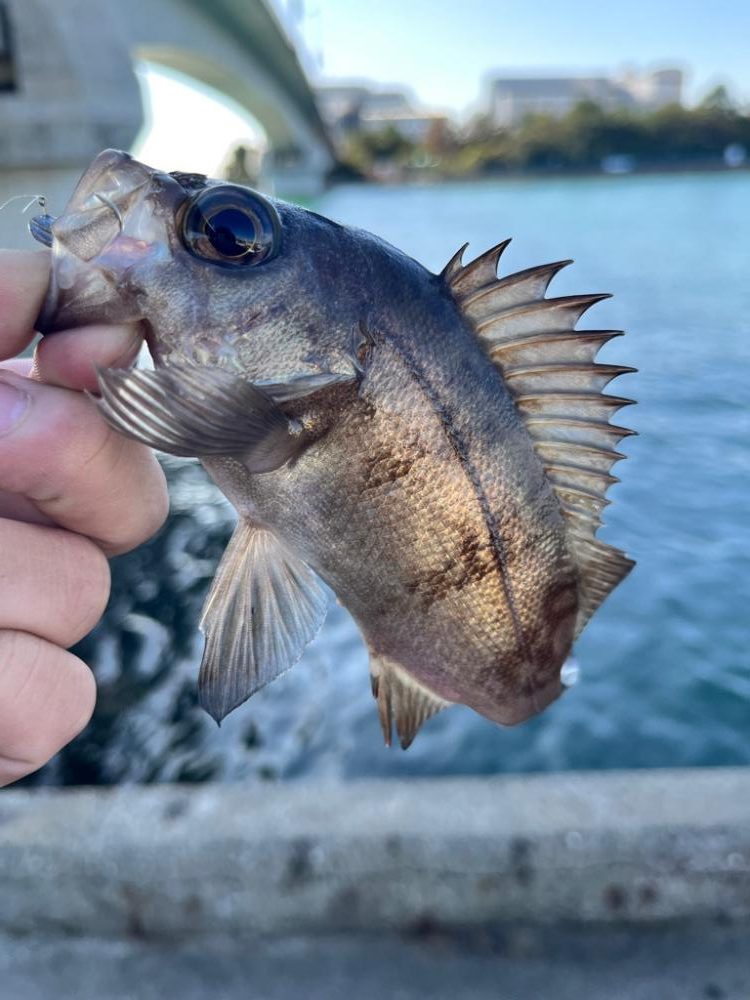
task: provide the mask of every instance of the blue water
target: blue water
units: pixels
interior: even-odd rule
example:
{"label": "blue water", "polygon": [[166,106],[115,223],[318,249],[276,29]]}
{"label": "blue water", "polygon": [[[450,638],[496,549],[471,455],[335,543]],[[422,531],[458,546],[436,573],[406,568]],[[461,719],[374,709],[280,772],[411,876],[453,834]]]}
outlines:
{"label": "blue water", "polygon": [[477,253],[510,234],[515,239],[500,264],[503,272],[572,256],[577,262],[555,279],[552,294],[611,290],[616,297],[595,307],[580,326],[627,329],[628,335],[607,346],[599,359],[637,366],[638,374],[621,378],[611,390],[640,400],[618,417],[640,433],[621,445],[630,457],[615,469],[623,482],[613,487],[601,537],[627,550],[639,565],[596,615],[577,645],[581,682],[540,717],[512,730],[500,729],[466,709],[454,708],[429,721],[409,752],[383,749],[369,687],[365,653],[353,623],[337,604],[301,664],[228,718],[219,731],[194,706],[199,644],[195,632],[200,602],[231,524],[231,513],[195,467],[169,460],[176,511],[166,531],[149,547],[118,562],[108,618],[82,650],[96,665],[102,694],[94,727],[43,776],[48,781],[188,780],[293,777],[312,774],[337,776],[435,774],[750,763],[750,517],[750,173],[720,174],[537,180],[413,187],[342,187],[327,193],[315,207],[326,215],[375,231],[437,270],[465,239]]}

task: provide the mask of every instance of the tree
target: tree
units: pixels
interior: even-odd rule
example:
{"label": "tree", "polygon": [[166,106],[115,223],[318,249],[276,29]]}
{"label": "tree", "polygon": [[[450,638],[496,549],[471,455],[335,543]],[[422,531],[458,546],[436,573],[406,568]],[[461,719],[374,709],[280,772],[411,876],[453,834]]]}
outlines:
{"label": "tree", "polygon": [[711,89],[701,101],[700,108],[728,113],[736,113],[737,107],[726,86],[721,84]]}

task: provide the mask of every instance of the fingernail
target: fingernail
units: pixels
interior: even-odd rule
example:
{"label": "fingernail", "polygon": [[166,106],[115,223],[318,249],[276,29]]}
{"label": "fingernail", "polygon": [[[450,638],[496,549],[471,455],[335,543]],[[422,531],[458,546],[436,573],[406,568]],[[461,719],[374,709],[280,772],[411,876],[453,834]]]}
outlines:
{"label": "fingernail", "polygon": [[30,400],[29,395],[9,382],[0,379],[0,436],[7,434],[21,421],[27,410]]}

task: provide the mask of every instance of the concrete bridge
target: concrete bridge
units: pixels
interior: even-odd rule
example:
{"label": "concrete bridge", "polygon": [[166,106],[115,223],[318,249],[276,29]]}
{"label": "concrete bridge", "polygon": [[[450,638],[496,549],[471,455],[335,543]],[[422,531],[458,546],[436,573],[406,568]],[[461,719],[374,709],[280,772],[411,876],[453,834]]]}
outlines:
{"label": "concrete bridge", "polygon": [[[256,119],[267,135],[269,150],[264,172],[279,193],[292,196],[318,190],[334,161],[332,148],[297,54],[266,0],[97,0],[0,0],[0,203],[13,194],[45,192],[53,212],[59,210],[77,176],[96,153],[107,146],[129,149],[144,121],[140,92],[133,68],[134,60],[146,60],[181,72],[231,98]],[[28,245],[17,209],[0,212],[0,245]]]}

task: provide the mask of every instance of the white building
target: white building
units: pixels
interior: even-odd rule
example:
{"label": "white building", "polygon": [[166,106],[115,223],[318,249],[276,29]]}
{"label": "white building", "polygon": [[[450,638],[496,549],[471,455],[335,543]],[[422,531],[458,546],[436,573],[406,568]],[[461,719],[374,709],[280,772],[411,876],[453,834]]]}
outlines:
{"label": "white building", "polygon": [[632,94],[639,106],[653,109],[674,103],[681,104],[684,75],[681,69],[666,68],[642,74],[631,72],[625,73],[621,78],[620,83],[628,92]]}
{"label": "white building", "polygon": [[607,110],[623,107],[654,109],[673,103],[681,103],[683,75],[680,69],[664,69],[642,74],[629,72],[621,77],[510,77],[496,78],[490,82],[489,118],[495,126],[501,128],[515,127],[531,114],[545,114],[561,118],[582,101],[592,101]]}
{"label": "white building", "polygon": [[317,101],[323,119],[339,141],[352,131],[378,132],[391,126],[404,138],[415,143],[423,143],[433,131],[447,127],[447,118],[442,114],[417,108],[409,94],[401,90],[370,90],[366,85],[324,85],[317,90]]}
{"label": "white building", "polygon": [[362,131],[379,132],[387,128],[393,128],[403,138],[415,144],[424,144],[430,136],[441,132],[447,128],[448,118],[440,113],[411,111],[391,114],[375,114],[367,113],[362,115],[360,120]]}

